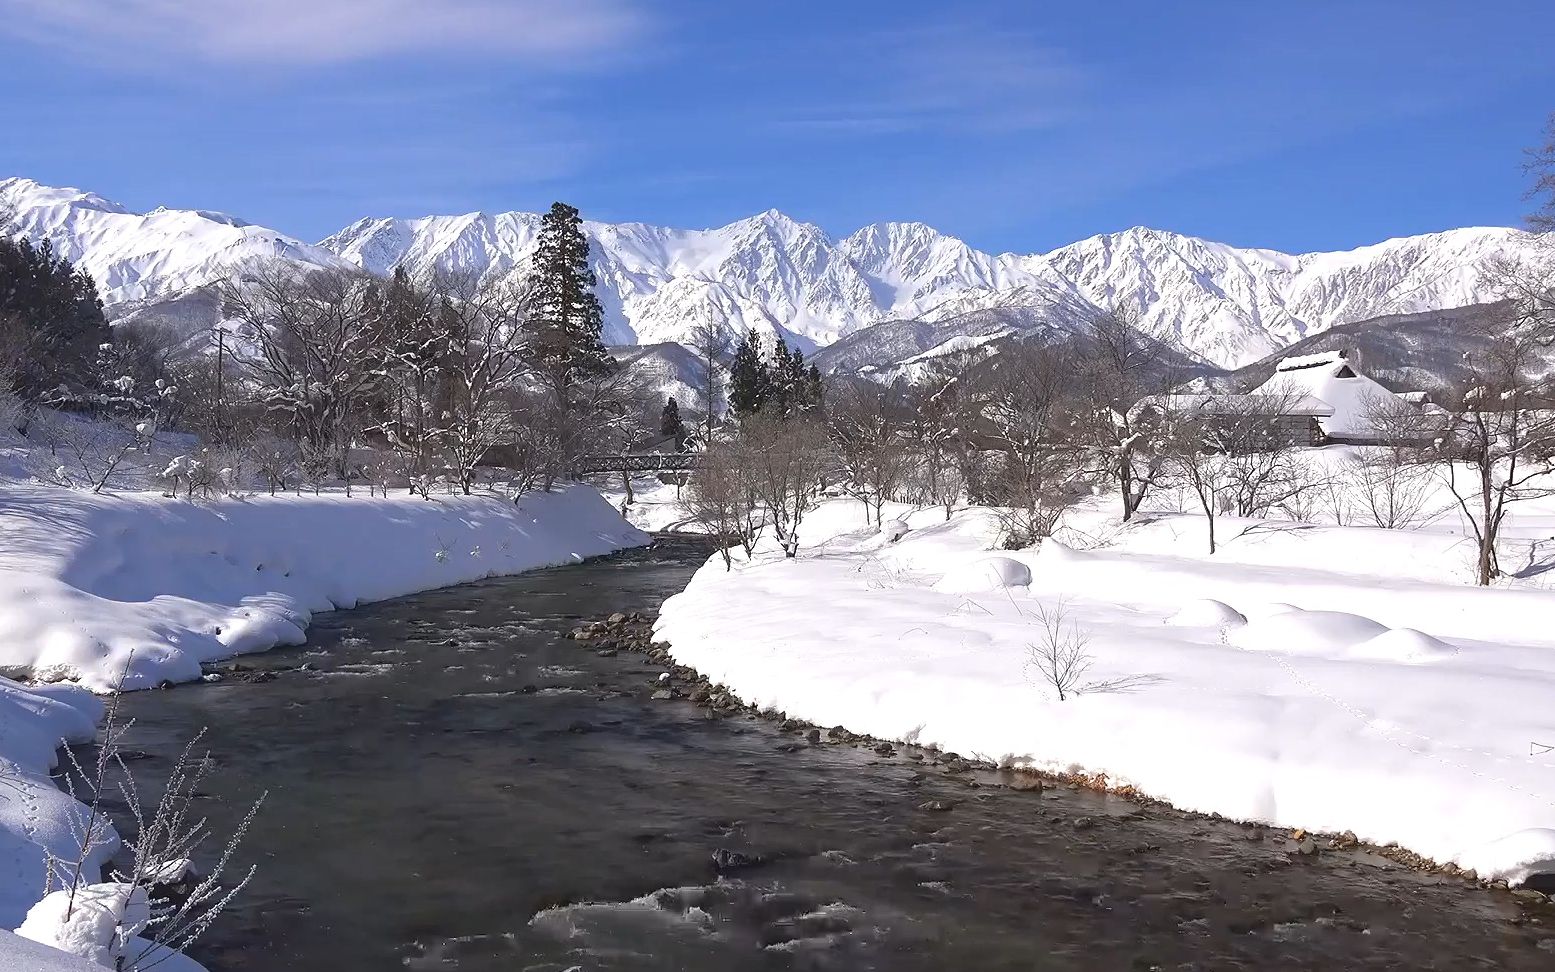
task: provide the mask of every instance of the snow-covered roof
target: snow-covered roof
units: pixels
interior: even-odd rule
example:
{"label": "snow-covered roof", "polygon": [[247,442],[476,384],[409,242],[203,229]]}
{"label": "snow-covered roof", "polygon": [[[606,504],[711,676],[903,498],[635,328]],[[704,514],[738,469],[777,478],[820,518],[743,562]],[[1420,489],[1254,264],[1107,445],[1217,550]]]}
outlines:
{"label": "snow-covered roof", "polygon": [[1348,364],[1346,351],[1338,350],[1307,355],[1295,356],[1289,356],[1281,359],[1276,368],[1276,373],[1339,365]]}
{"label": "snow-covered roof", "polygon": [[1139,405],[1156,405],[1171,411],[1237,415],[1248,415],[1263,412],[1297,416],[1327,417],[1333,415],[1335,410],[1325,402],[1310,396],[1276,396],[1264,394],[1212,394],[1202,393],[1153,396],[1142,401]]}
{"label": "snow-covered roof", "polygon": [[1287,357],[1280,362],[1274,375],[1254,391],[1255,395],[1293,395],[1314,398],[1332,407],[1332,415],[1319,420],[1324,432],[1337,437],[1365,437],[1376,433],[1370,415],[1379,404],[1406,404],[1404,400],[1375,381],[1361,374],[1342,350],[1319,354]]}

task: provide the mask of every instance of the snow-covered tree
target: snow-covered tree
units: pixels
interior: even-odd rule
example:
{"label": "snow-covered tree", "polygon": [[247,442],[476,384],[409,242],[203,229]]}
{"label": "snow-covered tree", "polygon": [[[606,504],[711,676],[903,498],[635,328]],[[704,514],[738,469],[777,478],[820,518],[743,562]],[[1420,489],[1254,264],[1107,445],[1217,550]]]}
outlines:
{"label": "snow-covered tree", "polygon": [[365,275],[340,271],[302,271],[279,261],[253,268],[242,281],[223,289],[226,316],[237,323],[249,352],[240,362],[268,411],[297,439],[310,473],[316,477],[331,468],[339,475],[347,474],[347,448],[367,420],[366,415],[382,379],[385,342],[373,284]]}
{"label": "snow-covered tree", "polygon": [[688,433],[680,414],[678,403],[674,397],[667,397],[662,410],[659,431],[661,436],[673,441],[677,449],[682,448]]}
{"label": "snow-covered tree", "polygon": [[[437,297],[437,331],[445,338],[443,373],[445,381],[441,410],[437,414],[442,451],[454,481],[466,495],[472,490],[476,468],[495,447],[511,442],[516,430],[513,400],[520,379],[527,374],[525,335],[517,296],[504,286],[482,286],[474,277],[442,277],[433,287]],[[577,372],[572,381],[609,374],[609,370]]]}

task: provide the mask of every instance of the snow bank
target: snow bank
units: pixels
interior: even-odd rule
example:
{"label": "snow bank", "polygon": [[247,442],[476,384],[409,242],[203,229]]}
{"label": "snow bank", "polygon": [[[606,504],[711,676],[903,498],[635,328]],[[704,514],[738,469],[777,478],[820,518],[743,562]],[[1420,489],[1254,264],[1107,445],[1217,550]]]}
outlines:
{"label": "snow bank", "polygon": [[29,672],[44,680],[74,680],[96,690],[110,689],[123,673],[127,689],[198,679],[203,661],[299,642],[313,613],[489,577],[574,561],[646,542],[646,535],[626,524],[591,488],[523,495],[516,503],[497,497],[374,498],[342,495],[261,497],[199,505],[148,494],[101,496],[44,487],[0,488],[0,519],[6,534],[0,549],[0,667],[9,673]]}
{"label": "snow bank", "polygon": [[[997,521],[980,510],[942,524],[940,513],[890,509],[914,528],[897,543],[883,547],[854,504],[833,502],[806,521],[807,536],[828,538],[786,564],[769,552],[729,572],[712,562],[663,607],[656,631],[677,657],[752,702],[810,721],[1047,771],[1099,773],[1187,809],[1320,831],[1345,831],[1513,881],[1555,866],[1555,752],[1555,630],[1555,593],[1528,589],[1482,589],[1421,579],[1419,562],[1400,560],[1390,574],[1345,572],[1387,565],[1363,548],[1436,550],[1441,535],[1336,528],[1282,532],[1278,543],[1249,552],[1259,534],[1227,542],[1225,560],[1202,555],[1202,522],[1141,527],[1152,552],[1132,551],[1135,535],[1114,529],[1113,547],[1081,551],[1048,540],[1039,550],[992,554]],[[1088,634],[1092,665],[1079,694],[1064,702],[1027,675],[1029,646],[1040,639],[1037,611],[1056,612]],[[1006,583],[1020,572],[1001,566],[997,583],[972,584],[964,578],[991,557],[1029,569],[1029,588]]]}
{"label": "snow bank", "polygon": [[[8,931],[0,930],[0,959],[6,972],[97,972],[101,967],[86,960],[18,936]],[[158,966],[165,972],[173,972],[166,966]]]}
{"label": "snow bank", "polygon": [[[83,808],[57,787],[49,774],[57,761],[57,749],[63,742],[90,742],[101,714],[101,702],[83,690],[69,686],[51,686],[29,689],[0,677],[0,927],[13,928],[42,893],[47,854],[74,861],[80,846],[71,828],[72,814]],[[100,853],[87,867],[95,875],[107,853]]]}

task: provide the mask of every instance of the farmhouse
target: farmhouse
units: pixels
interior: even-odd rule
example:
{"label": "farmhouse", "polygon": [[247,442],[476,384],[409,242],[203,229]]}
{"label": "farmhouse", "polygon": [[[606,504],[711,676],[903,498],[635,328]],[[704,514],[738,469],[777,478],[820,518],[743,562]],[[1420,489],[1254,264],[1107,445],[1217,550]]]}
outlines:
{"label": "farmhouse", "polygon": [[1374,443],[1386,436],[1377,424],[1385,422],[1396,436],[1402,414],[1437,412],[1422,393],[1395,393],[1359,372],[1343,350],[1281,359],[1272,376],[1248,394],[1184,393],[1149,397],[1134,406],[1141,411],[1171,412],[1201,420],[1208,426],[1247,416],[1267,416],[1277,438],[1288,445],[1312,446]]}
{"label": "farmhouse", "polygon": [[1269,379],[1252,392],[1254,396],[1311,398],[1330,407],[1330,414],[1316,419],[1326,442],[1363,444],[1376,441],[1379,436],[1376,421],[1379,415],[1422,406],[1391,391],[1358,371],[1343,350],[1283,358]]}

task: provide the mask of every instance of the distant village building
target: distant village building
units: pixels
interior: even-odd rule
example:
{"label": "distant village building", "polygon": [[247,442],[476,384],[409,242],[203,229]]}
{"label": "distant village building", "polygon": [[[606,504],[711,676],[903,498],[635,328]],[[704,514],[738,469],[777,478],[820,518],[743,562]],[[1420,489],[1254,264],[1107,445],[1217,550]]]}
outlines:
{"label": "distant village building", "polygon": [[1405,410],[1434,411],[1425,392],[1395,393],[1359,372],[1343,350],[1283,358],[1269,379],[1247,394],[1192,393],[1155,396],[1138,403],[1137,409],[1169,410],[1213,422],[1216,416],[1270,415],[1282,441],[1299,446],[1376,443],[1383,435],[1376,426],[1379,418]]}
{"label": "distant village building", "polygon": [[1256,394],[1228,394],[1190,393],[1149,397],[1137,405],[1135,409],[1144,414],[1168,412],[1188,417],[1211,428],[1219,420],[1231,420],[1247,416],[1266,416],[1273,436],[1281,445],[1320,446],[1327,442],[1320,423],[1335,414],[1332,407],[1310,396],[1290,396],[1278,397]]}

